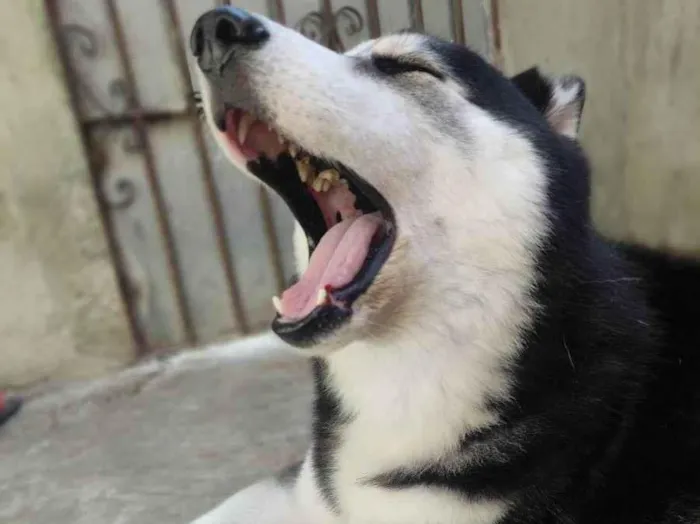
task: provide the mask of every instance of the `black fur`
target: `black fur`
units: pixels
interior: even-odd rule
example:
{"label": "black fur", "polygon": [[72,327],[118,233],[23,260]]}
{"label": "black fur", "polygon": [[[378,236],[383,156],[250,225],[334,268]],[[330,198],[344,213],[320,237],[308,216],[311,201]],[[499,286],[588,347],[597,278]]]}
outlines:
{"label": "black fur", "polygon": [[323,360],[316,358],[311,362],[315,388],[315,397],[313,409],[312,440],[312,453],[315,476],[320,490],[327,503],[336,512],[338,508],[337,494],[332,479],[334,464],[333,460],[338,443],[339,433],[349,418],[343,412],[341,404],[335,393],[330,390],[327,374],[328,374],[327,366]]}
{"label": "black fur", "polygon": [[466,498],[508,500],[510,509],[501,524],[548,523],[586,524],[669,523],[700,522],[700,318],[700,264],[639,248],[615,245],[600,238],[592,228],[589,213],[589,167],[577,143],[550,130],[541,113],[546,99],[545,85],[534,81],[534,90],[524,92],[476,55],[459,46],[435,42],[434,49],[451,66],[454,75],[467,85],[471,101],[525,133],[546,163],[549,184],[548,196],[552,233],[539,255],[540,280],[533,295],[542,310],[525,338],[524,350],[509,370],[516,383],[511,402],[491,402],[503,422],[491,430],[463,436],[463,448],[479,455],[481,461],[450,472],[438,465],[424,464],[382,474],[371,481],[390,488],[427,484],[462,493]]}
{"label": "black fur", "polygon": [[511,80],[530,101],[541,113],[545,113],[551,101],[551,85],[547,80],[540,72],[537,67],[532,67],[512,77]]}

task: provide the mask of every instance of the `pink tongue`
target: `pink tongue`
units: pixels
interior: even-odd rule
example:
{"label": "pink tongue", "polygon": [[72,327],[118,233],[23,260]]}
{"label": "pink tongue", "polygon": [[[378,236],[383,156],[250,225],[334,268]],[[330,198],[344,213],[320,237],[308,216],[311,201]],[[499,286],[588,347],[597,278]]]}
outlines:
{"label": "pink tongue", "polygon": [[351,282],[362,266],[368,254],[372,239],[383,222],[378,212],[354,218],[346,219],[336,224],[325,234],[313,253],[306,271],[299,281],[283,293],[281,299],[281,314],[285,320],[294,320],[304,318],[317,306],[319,291],[329,286],[333,289],[340,288]]}

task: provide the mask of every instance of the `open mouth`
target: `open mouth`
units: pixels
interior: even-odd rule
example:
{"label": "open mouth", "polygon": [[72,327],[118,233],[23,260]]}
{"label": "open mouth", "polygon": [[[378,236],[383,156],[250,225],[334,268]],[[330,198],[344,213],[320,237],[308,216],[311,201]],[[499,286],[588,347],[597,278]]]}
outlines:
{"label": "open mouth", "polygon": [[298,346],[310,346],[351,318],[353,303],[369,288],[391,252],[396,235],[396,227],[392,209],[380,193],[353,171],[335,161],[310,155],[297,143],[281,136],[274,127],[257,119],[251,114],[240,109],[228,108],[215,119],[230,154],[248,167],[249,171],[273,189],[286,203],[306,234],[310,256],[307,268],[298,280],[273,301],[277,314],[272,324],[272,330],[285,341]]}

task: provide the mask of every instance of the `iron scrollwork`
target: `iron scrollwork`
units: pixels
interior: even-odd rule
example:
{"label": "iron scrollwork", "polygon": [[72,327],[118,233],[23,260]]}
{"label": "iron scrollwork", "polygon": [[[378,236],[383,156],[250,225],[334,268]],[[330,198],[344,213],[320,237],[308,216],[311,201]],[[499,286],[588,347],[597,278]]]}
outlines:
{"label": "iron scrollwork", "polygon": [[[78,94],[87,106],[108,117],[125,113],[129,108],[129,92],[127,82],[122,78],[114,78],[108,82],[103,94],[80,72],[78,65],[81,59],[91,61],[98,59],[101,53],[101,46],[97,33],[86,27],[74,22],[61,26],[61,37],[68,53],[70,62],[67,66]],[[122,177],[106,176],[104,152],[102,152],[99,172],[101,182],[100,186],[102,198],[111,209],[122,210],[132,205],[137,195],[137,188],[133,181]],[[139,154],[143,149],[138,135],[134,129],[126,129],[122,141],[122,149],[129,154]]]}
{"label": "iron scrollwork", "polygon": [[61,26],[61,36],[70,55],[73,63],[69,64],[71,72],[81,96],[102,113],[109,115],[124,112],[128,107],[128,88],[126,82],[123,78],[116,78],[110,81],[107,86],[107,94],[110,98],[107,103],[97,91],[80,73],[76,64],[80,58],[91,60],[98,59],[100,52],[100,45],[98,37],[91,29],[76,23],[71,23]]}
{"label": "iron scrollwork", "polygon": [[339,30],[344,29],[345,36],[351,37],[360,33],[364,27],[364,21],[362,16],[358,10],[349,6],[345,6],[334,12],[314,11],[304,16],[295,27],[300,33],[309,38],[336,51],[341,52],[345,50],[345,45],[339,34]]}
{"label": "iron scrollwork", "polygon": [[125,209],[132,205],[136,198],[136,187],[133,181],[125,178],[118,178],[110,177],[104,180],[105,183],[101,189],[105,202],[113,209]]}

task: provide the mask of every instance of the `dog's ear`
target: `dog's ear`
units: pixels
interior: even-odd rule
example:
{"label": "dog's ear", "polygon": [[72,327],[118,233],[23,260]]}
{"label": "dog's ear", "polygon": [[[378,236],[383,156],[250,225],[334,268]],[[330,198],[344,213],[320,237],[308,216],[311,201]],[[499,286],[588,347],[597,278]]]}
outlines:
{"label": "dog's ear", "polygon": [[536,66],[514,76],[510,79],[520,90],[544,115],[554,129],[561,134],[573,139],[577,138],[583,109],[585,101],[585,82],[578,76],[548,77],[542,74]]}

